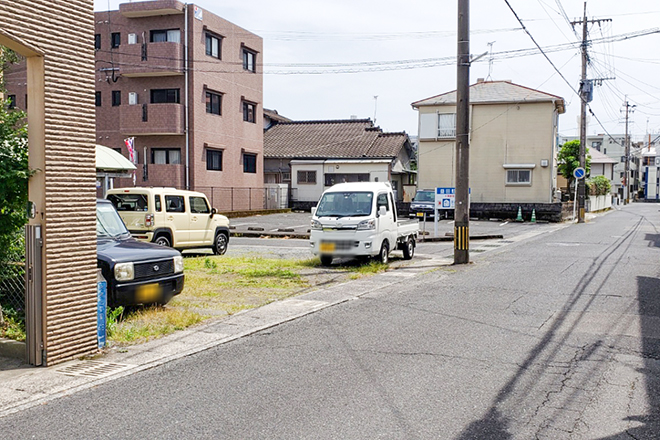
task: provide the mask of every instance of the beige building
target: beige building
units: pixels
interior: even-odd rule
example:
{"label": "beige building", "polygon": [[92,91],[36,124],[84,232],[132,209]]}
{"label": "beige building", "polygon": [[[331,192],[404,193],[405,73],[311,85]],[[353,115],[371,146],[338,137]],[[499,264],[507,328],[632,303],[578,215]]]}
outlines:
{"label": "beige building", "polygon": [[[479,81],[470,87],[470,172],[471,206],[478,204],[506,204],[516,208],[521,204],[549,204],[556,201],[557,179],[557,169],[556,165],[558,116],[564,112],[564,100],[560,97],[505,81]],[[456,91],[414,102],[412,105],[419,113],[418,188],[455,187],[456,175],[455,159],[456,155]]]}

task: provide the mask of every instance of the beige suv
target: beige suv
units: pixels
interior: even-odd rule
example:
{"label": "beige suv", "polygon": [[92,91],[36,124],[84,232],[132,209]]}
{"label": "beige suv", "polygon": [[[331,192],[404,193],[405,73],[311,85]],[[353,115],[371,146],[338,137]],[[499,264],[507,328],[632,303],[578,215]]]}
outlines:
{"label": "beige suv", "polygon": [[133,237],[142,241],[152,242],[181,250],[186,249],[211,247],[215,254],[221,255],[226,252],[229,239],[229,221],[226,217],[217,213],[216,209],[211,207],[205,194],[199,192],[180,190],[173,188],[137,187],[133,188],[121,188],[109,190],[106,197],[116,208]]}

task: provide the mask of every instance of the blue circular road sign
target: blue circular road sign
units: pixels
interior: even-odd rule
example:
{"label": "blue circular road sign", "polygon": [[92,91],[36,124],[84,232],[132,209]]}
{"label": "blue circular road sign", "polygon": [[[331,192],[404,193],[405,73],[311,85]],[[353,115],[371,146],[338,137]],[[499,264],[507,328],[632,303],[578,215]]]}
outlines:
{"label": "blue circular road sign", "polygon": [[573,174],[576,179],[581,179],[584,177],[585,177],[586,172],[584,168],[582,167],[578,167],[574,169]]}

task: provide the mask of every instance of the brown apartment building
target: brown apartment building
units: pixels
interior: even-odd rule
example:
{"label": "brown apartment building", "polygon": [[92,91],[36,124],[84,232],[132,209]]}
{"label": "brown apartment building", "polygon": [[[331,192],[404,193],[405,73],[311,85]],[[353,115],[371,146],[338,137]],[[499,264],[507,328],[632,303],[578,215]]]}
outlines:
{"label": "brown apartment building", "polygon": [[[242,209],[241,202],[258,204],[263,195],[263,123],[262,38],[198,6],[173,0],[159,0],[119,4],[119,10],[95,12],[96,84],[96,142],[129,156],[124,139],[133,138],[137,155],[135,186],[166,186],[203,191],[213,199],[212,203],[220,210]],[[14,76],[9,76],[8,88],[18,106],[23,106],[23,84]],[[133,179],[116,179],[114,186],[133,186]]]}

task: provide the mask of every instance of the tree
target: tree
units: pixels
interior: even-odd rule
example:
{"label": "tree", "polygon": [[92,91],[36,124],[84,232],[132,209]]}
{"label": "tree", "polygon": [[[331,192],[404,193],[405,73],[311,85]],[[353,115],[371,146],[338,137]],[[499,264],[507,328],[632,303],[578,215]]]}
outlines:
{"label": "tree", "polygon": [[[574,178],[573,175],[574,170],[580,166],[579,156],[580,144],[580,140],[574,140],[564,143],[560,148],[557,159],[558,159],[558,172],[568,180],[569,190],[573,185]],[[591,156],[587,153],[585,160],[585,166],[586,174],[588,175],[590,171]]]}

